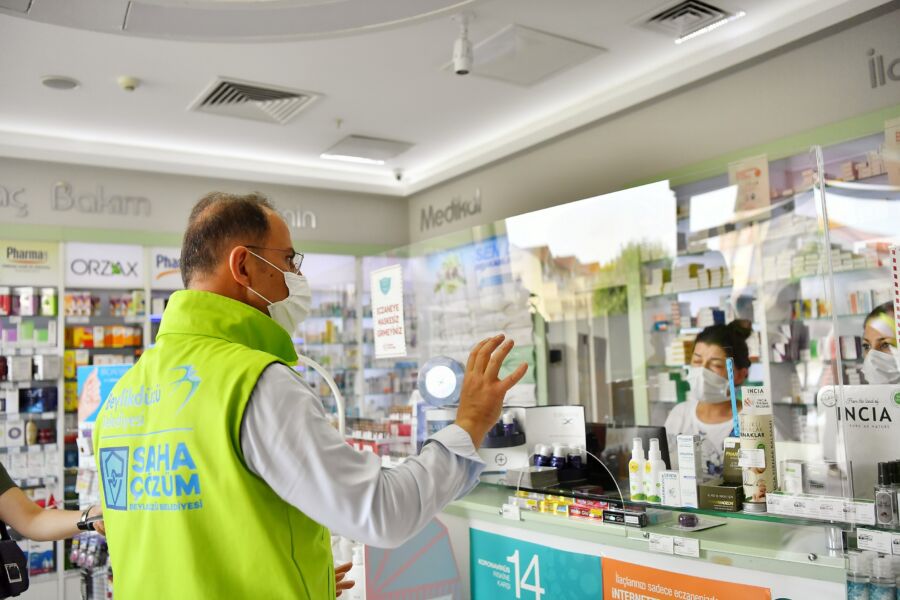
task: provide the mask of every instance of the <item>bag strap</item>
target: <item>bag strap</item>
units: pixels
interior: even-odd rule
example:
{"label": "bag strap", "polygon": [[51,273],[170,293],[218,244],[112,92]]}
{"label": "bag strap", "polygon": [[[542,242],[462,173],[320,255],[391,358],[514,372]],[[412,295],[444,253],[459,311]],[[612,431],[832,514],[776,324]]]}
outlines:
{"label": "bag strap", "polygon": [[6,523],[0,520],[0,540],[6,541],[11,539],[10,535],[9,535]]}

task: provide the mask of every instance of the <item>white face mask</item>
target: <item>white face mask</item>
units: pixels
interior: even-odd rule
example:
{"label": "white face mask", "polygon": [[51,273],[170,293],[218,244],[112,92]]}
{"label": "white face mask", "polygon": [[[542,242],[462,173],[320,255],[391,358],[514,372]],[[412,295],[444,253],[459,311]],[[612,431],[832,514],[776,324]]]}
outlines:
{"label": "white face mask", "polygon": [[893,384],[900,383],[900,357],[896,348],[891,347],[888,353],[874,350],[870,350],[866,356],[862,367],[862,371],[865,376],[867,382],[871,384]]}
{"label": "white face mask", "polygon": [[698,366],[690,366],[689,370],[688,381],[690,385],[690,397],[699,402],[714,403],[723,402],[728,399],[727,392],[727,380],[723,377],[706,368]]}
{"label": "white face mask", "polygon": [[[289,271],[282,271],[289,295],[281,301],[273,302],[269,300],[252,288],[248,287],[248,289],[267,302],[270,316],[292,336],[297,326],[307,318],[310,313],[312,301],[312,293],[306,277]],[[270,265],[280,271],[282,270],[264,258],[248,250],[249,253]]]}

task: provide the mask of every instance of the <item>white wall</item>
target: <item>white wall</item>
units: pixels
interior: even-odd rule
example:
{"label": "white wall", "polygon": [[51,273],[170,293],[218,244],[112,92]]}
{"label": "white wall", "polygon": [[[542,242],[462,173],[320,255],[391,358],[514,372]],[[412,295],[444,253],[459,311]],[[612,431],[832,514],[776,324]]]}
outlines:
{"label": "white wall", "polygon": [[[306,226],[292,228],[295,239],[348,244],[372,244],[398,246],[406,243],[408,232],[406,201],[401,198],[355,193],[154,173],[15,159],[0,157],[0,222],[4,225],[42,225],[182,233],[193,204],[206,193],[215,190],[239,193],[253,191],[264,192],[278,208],[306,218],[301,222]],[[312,221],[307,212],[315,215],[316,228],[309,227]],[[125,207],[125,214],[116,214],[119,206]],[[67,210],[57,210],[71,205],[70,197],[76,204]]]}
{"label": "white wall", "polygon": [[[415,241],[550,206],[618,190],[634,182],[655,177],[661,173],[877,110],[900,104],[900,81],[887,80],[884,86],[871,87],[868,52],[871,48],[884,57],[886,66],[900,58],[900,9],[863,23],[730,72],[609,119],[413,196],[410,201],[410,239]],[[421,229],[422,209],[443,209],[456,199],[473,208],[479,200],[481,211],[426,230]],[[900,62],[893,71],[900,75]]]}

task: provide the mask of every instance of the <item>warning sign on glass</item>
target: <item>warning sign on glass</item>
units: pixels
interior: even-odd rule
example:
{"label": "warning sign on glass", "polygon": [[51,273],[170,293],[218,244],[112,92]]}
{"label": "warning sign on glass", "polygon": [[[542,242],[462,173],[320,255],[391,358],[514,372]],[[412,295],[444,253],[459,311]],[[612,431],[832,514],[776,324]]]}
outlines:
{"label": "warning sign on glass", "polygon": [[371,275],[371,288],[372,314],[374,334],[375,358],[393,358],[406,356],[406,345],[404,319],[403,294],[403,281],[401,264],[374,270]]}

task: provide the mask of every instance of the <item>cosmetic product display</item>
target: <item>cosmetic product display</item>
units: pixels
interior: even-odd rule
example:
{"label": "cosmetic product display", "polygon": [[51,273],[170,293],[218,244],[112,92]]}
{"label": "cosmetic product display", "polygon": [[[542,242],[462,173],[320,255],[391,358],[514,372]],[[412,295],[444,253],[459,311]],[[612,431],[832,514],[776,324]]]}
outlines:
{"label": "cosmetic product display", "polygon": [[763,388],[746,386],[743,390],[743,409],[741,413],[740,437],[741,441],[741,466],[743,470],[743,480],[745,501],[744,510],[748,512],[766,512],[766,493],[775,490],[777,485],[775,454],[775,445],[774,423],[771,403]]}

